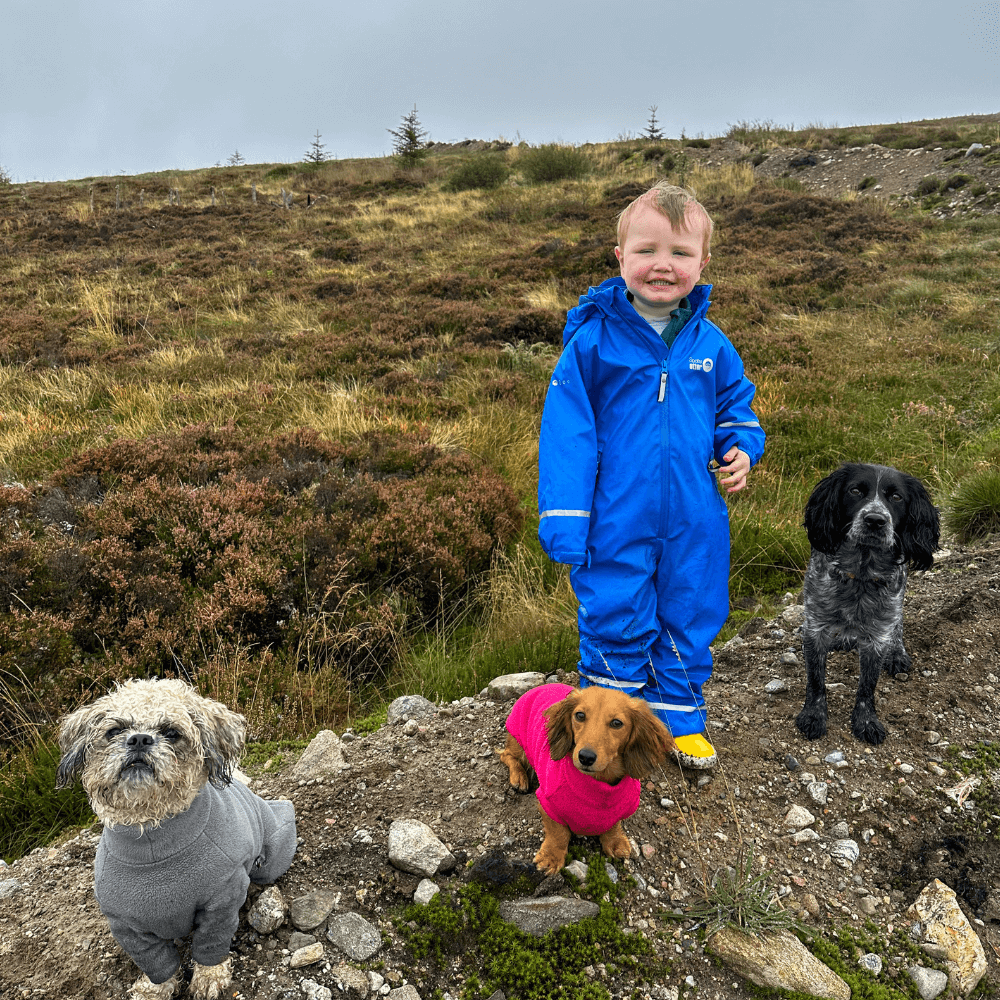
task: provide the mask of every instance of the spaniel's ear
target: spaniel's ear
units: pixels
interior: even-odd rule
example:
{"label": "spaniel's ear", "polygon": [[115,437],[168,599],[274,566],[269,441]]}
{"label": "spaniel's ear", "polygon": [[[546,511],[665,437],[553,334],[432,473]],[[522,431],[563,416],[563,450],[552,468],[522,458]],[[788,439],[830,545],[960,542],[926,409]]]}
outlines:
{"label": "spaniel's ear", "polygon": [[668,753],[675,748],[673,740],[664,723],[655,715],[644,701],[635,699],[629,707],[632,729],[629,739],[622,752],[622,758],[625,771],[629,776],[641,780],[648,776],[655,768],[663,763]]}
{"label": "spaniel's ear", "polygon": [[843,466],[819,482],[810,496],[805,508],[804,525],[811,547],[828,555],[834,555],[843,543],[846,526],[843,501],[843,491],[850,474],[848,466]]}
{"label": "spaniel's ear", "polygon": [[899,529],[899,540],[903,559],[910,562],[915,570],[928,570],[933,565],[933,553],[939,547],[940,527],[939,510],[934,507],[926,490],[920,481],[910,476],[904,476],[904,482],[908,495],[908,503],[906,517]]}
{"label": "spaniel's ear", "polygon": [[574,744],[572,725],[572,714],[576,706],[577,698],[576,693],[572,692],[560,701],[553,704],[545,712],[547,734],[551,759],[560,760],[567,756],[572,752]]}

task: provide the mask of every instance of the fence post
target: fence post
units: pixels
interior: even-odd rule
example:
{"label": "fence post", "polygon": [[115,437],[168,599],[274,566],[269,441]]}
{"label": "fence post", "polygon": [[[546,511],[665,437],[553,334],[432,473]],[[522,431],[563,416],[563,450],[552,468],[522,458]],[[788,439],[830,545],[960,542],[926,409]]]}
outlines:
{"label": "fence post", "polygon": [[214,186],[210,188],[211,206],[214,208],[216,204],[216,194]]}
{"label": "fence post", "polygon": [[94,193],[93,186],[91,184],[89,194],[89,211],[91,215],[93,215],[94,209]]}
{"label": "fence post", "polygon": [[251,188],[251,196],[252,202],[255,206],[257,203],[257,192],[256,183],[252,181]]}
{"label": "fence post", "polygon": [[144,189],[141,189],[139,195],[139,203],[140,207],[144,207]]}
{"label": "fence post", "polygon": [[120,183],[116,183],[116,201],[115,205],[116,211],[121,209],[121,196]]}

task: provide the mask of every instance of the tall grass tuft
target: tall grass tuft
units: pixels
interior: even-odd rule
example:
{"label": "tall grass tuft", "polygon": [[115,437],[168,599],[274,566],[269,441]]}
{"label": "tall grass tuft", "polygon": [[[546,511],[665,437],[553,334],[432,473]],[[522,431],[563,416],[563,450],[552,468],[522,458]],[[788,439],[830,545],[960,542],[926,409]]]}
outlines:
{"label": "tall grass tuft", "polygon": [[521,151],[517,160],[517,164],[523,176],[531,183],[545,183],[570,179],[581,179],[591,171],[591,162],[585,153],[573,147],[554,144],[549,144]]}
{"label": "tall grass tuft", "polygon": [[948,500],[945,516],[946,528],[954,533],[961,543],[966,543],[981,538],[993,532],[1000,531],[1000,472],[991,469],[974,473],[962,482]]}

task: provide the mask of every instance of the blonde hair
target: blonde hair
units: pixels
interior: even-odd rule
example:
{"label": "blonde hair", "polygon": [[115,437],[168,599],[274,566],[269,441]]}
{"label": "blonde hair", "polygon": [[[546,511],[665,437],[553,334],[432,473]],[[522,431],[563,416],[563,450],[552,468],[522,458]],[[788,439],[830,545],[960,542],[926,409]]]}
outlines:
{"label": "blonde hair", "polygon": [[691,230],[691,215],[700,216],[704,224],[703,248],[704,256],[708,255],[714,226],[711,218],[692,192],[684,188],[662,181],[631,202],[620,214],[617,221],[617,246],[623,246],[632,217],[641,207],[650,207],[668,218],[673,226],[686,230]]}

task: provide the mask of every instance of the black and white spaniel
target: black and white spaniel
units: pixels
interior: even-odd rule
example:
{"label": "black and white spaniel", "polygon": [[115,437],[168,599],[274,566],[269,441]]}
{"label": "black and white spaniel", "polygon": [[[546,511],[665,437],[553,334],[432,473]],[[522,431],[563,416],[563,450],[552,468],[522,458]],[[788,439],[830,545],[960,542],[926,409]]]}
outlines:
{"label": "black and white spaniel", "polygon": [[829,651],[859,649],[860,679],[850,725],[855,737],[871,744],[882,744],[888,732],[876,716],[874,695],[881,671],[893,676],[909,671],[911,662],[903,643],[903,601],[909,564],[920,571],[930,568],[939,539],[939,516],[920,480],[889,467],[871,464],[846,464],[819,482],[806,504],[804,525],[813,550],[804,580],[803,648],[807,674],[806,703],[796,719],[796,726],[807,739],[818,739],[827,732],[826,663]]}

